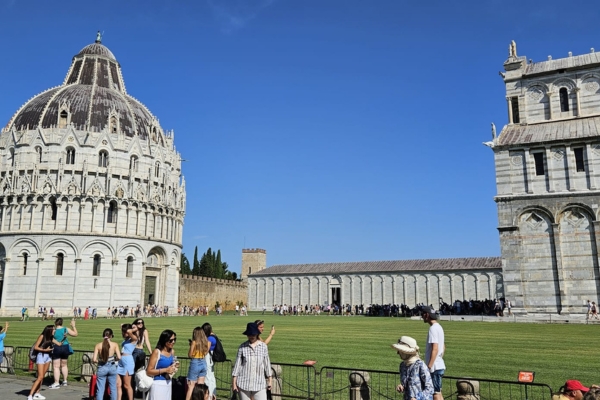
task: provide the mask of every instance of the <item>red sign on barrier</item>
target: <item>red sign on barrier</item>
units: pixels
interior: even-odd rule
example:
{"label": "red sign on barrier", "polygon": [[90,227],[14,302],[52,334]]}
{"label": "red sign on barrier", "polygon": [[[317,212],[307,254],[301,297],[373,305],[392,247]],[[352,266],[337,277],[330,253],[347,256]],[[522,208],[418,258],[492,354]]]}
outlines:
{"label": "red sign on barrier", "polygon": [[533,383],[535,374],[535,372],[531,371],[519,371],[518,377],[518,381],[522,383]]}

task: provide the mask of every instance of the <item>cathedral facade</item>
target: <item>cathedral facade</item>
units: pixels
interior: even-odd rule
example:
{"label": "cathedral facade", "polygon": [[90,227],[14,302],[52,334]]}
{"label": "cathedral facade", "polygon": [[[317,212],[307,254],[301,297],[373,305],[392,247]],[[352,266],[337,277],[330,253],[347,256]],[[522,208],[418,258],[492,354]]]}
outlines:
{"label": "cathedral facade", "polygon": [[94,307],[100,310],[119,305],[155,304],[177,306],[182,232],[185,209],[185,185],[181,172],[181,156],[175,149],[173,132],[164,131],[156,117],[139,101],[127,93],[120,65],[113,54],[98,38],[95,42],[83,48],[73,59],[62,84],[36,95],[19,108],[0,133],[0,314],[16,314],[23,306],[32,309],[43,306],[64,314],[76,307]]}
{"label": "cathedral facade", "polygon": [[585,313],[588,300],[598,302],[600,298],[600,275],[598,253],[600,230],[599,219],[600,189],[600,55],[592,50],[587,54],[547,60],[535,63],[517,55],[516,45],[513,41],[502,73],[505,85],[509,121],[497,137],[493,129],[492,141],[485,143],[493,149],[496,171],[498,220],[506,298],[512,299],[515,313]]}

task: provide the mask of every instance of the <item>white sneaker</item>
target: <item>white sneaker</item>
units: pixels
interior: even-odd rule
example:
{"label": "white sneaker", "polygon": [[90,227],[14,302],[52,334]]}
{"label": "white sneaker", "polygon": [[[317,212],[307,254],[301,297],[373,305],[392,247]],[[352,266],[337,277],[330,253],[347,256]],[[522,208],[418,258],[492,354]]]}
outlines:
{"label": "white sneaker", "polygon": [[68,384],[66,380],[62,382],[62,386],[64,387],[68,386]]}
{"label": "white sneaker", "polygon": [[60,384],[55,382],[55,383],[52,384],[47,387],[50,389],[56,389],[60,388]]}
{"label": "white sneaker", "polygon": [[44,400],[47,398],[43,396],[39,393],[36,393],[33,397],[33,400]]}

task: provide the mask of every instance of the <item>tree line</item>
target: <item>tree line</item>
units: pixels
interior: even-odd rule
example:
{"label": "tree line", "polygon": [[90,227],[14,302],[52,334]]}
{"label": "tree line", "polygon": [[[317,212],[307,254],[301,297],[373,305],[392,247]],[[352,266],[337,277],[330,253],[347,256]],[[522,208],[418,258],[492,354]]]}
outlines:
{"label": "tree line", "polygon": [[194,252],[193,264],[191,265],[184,253],[181,254],[181,274],[209,277],[220,279],[235,280],[237,279],[237,273],[228,270],[228,264],[222,261],[220,249],[215,253],[210,247],[198,260],[198,248],[196,245]]}

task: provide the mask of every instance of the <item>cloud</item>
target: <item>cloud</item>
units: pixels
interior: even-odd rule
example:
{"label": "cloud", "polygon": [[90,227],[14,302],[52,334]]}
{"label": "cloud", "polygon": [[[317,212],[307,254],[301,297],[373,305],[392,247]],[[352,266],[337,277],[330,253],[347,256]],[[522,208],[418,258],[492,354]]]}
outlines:
{"label": "cloud", "polygon": [[230,34],[235,32],[243,28],[252,20],[257,17],[260,12],[273,4],[276,0],[206,0],[213,13],[214,18],[220,26],[223,33]]}

